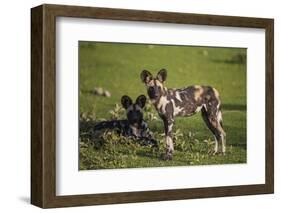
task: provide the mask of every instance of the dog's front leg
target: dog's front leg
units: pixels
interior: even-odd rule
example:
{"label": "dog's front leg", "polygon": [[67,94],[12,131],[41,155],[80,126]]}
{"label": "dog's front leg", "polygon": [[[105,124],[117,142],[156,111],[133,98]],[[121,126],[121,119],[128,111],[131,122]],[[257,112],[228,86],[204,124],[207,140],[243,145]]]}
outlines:
{"label": "dog's front leg", "polygon": [[164,157],[162,158],[165,160],[172,160],[174,148],[172,136],[172,128],[174,123],[174,119],[172,118],[163,118],[165,130],[165,135],[166,149],[166,153]]}

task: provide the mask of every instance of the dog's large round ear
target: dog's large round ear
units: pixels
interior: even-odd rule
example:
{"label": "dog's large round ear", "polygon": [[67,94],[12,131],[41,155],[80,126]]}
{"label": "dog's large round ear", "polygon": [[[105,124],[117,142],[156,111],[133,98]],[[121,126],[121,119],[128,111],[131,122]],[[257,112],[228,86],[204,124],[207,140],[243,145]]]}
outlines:
{"label": "dog's large round ear", "polygon": [[141,95],[139,96],[138,96],[136,100],[136,104],[142,108],[145,106],[146,102],[146,96],[145,95]]}
{"label": "dog's large round ear", "polygon": [[160,82],[164,82],[167,78],[167,70],[166,69],[162,69],[157,73],[157,77],[156,77]]}
{"label": "dog's large round ear", "polygon": [[140,75],[140,77],[142,81],[142,82],[147,84],[149,81],[153,79],[153,78],[152,74],[148,71],[147,70],[143,70]]}
{"label": "dog's large round ear", "polygon": [[123,97],[122,95],[121,102],[122,106],[126,109],[128,109],[128,107],[132,105],[132,99],[128,96],[124,95]]}

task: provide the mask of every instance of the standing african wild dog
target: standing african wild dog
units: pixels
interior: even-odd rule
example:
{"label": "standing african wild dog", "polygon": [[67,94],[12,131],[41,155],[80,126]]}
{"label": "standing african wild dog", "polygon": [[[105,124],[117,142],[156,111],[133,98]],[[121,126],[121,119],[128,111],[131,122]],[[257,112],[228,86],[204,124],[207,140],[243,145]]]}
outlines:
{"label": "standing african wild dog", "polygon": [[210,130],[214,135],[216,141],[214,150],[214,154],[221,152],[224,154],[226,149],[226,141],[225,139],[226,135],[222,125],[221,102],[219,98],[219,94],[216,89],[209,86],[191,86],[180,89],[167,89],[163,84],[167,77],[167,71],[163,69],[158,72],[155,78],[148,70],[143,70],[141,74],[141,80],[146,84],[148,95],[155,107],[159,115],[162,119],[164,123],[166,145],[167,149],[164,159],[168,160],[172,159],[172,154],[174,150],[172,135],[172,129],[174,122],[174,118],[177,116],[190,116],[200,111],[201,111],[203,119]]}
{"label": "standing african wild dog", "polygon": [[137,98],[135,103],[133,103],[132,99],[124,94],[121,99],[121,103],[122,105],[126,110],[127,119],[123,120],[119,120],[103,121],[100,122],[94,126],[94,131],[96,131],[104,129],[117,129],[119,133],[126,137],[132,138],[133,139],[139,141],[140,144],[145,145],[152,145],[152,147],[156,147],[159,145],[158,144],[156,140],[152,138],[152,134],[148,127],[147,123],[145,121],[144,122],[142,109],[143,109],[146,103],[146,97],[143,95],[141,95]]}

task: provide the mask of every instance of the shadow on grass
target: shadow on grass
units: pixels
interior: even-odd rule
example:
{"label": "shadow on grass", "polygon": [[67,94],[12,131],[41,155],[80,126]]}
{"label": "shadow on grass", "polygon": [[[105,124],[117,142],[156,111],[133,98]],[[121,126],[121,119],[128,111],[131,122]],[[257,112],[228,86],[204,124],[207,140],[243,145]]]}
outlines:
{"label": "shadow on grass", "polygon": [[95,149],[101,149],[102,147],[106,142],[102,137],[103,131],[94,131],[94,127],[96,124],[97,123],[92,120],[80,120],[79,125],[79,135],[80,141],[82,141],[88,145],[92,145]]}
{"label": "shadow on grass", "polygon": [[225,59],[213,59],[212,61],[216,63],[220,63],[233,64],[246,64],[247,60],[247,55],[245,54],[235,54],[237,55],[233,55],[231,58]]}
{"label": "shadow on grass", "polygon": [[233,64],[245,64],[245,62],[243,61],[238,61],[230,59],[231,60],[225,60],[213,59],[212,62],[217,63]]}
{"label": "shadow on grass", "polygon": [[245,144],[240,143],[238,144],[228,144],[231,145],[233,147],[242,148],[246,150],[247,149],[247,145]]}
{"label": "shadow on grass", "polygon": [[222,110],[227,110],[232,111],[236,110],[237,111],[246,111],[247,107],[246,105],[232,104],[223,104],[222,106]]}
{"label": "shadow on grass", "polygon": [[94,128],[94,127],[96,124],[97,123],[91,120],[80,120],[79,123],[79,134],[82,139],[91,139],[93,138]]}
{"label": "shadow on grass", "polygon": [[151,150],[138,150],[136,153],[136,155],[143,157],[145,157],[159,159],[159,157],[155,152],[154,154],[152,147]]}
{"label": "shadow on grass", "polygon": [[81,93],[93,95],[93,90],[85,90],[81,89],[80,91]]}

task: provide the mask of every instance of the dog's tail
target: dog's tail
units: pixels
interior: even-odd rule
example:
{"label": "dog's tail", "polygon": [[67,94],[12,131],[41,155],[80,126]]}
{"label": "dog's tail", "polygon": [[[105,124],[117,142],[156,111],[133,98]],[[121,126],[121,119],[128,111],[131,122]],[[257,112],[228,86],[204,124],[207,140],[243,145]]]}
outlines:
{"label": "dog's tail", "polygon": [[104,129],[113,129],[117,128],[119,129],[121,128],[121,124],[122,122],[120,121],[115,120],[111,121],[104,121],[97,123],[94,127],[94,131],[96,131]]}

